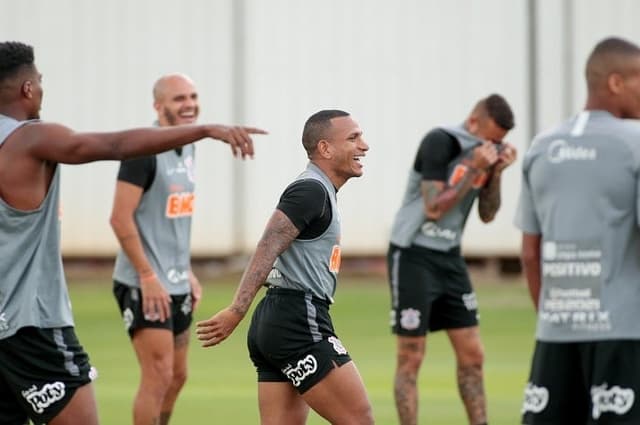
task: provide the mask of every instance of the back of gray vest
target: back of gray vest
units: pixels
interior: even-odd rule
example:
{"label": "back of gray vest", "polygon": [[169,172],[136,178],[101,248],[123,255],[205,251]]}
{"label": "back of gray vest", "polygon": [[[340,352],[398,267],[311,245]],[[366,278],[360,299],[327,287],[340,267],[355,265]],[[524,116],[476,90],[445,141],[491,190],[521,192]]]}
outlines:
{"label": "back of gray vest", "polygon": [[[40,206],[34,210],[24,211],[12,207],[0,198],[0,279],[0,340],[12,336],[22,327],[31,327],[48,328],[73,326],[73,322],[60,253],[59,198],[59,167],[56,167],[55,173],[45,198]],[[29,121],[20,122],[0,114],[0,146],[17,129]]]}
{"label": "back of gray vest", "polygon": [[637,322],[640,303],[640,125],[637,121],[621,120],[604,111],[584,111],[557,128],[536,138],[523,160],[523,180],[515,224],[524,232],[542,235],[541,252],[541,287],[538,314],[537,339],[544,341],[586,341],[620,339],[640,339],[640,327]]}
{"label": "back of gray vest", "polygon": [[[440,251],[447,251],[460,245],[463,231],[468,215],[476,197],[484,182],[479,179],[464,197],[437,221],[428,220],[424,212],[424,202],[421,190],[422,175],[411,168],[405,193],[401,207],[397,213],[394,220],[391,233],[391,243],[401,247],[408,247],[414,244],[420,246]],[[457,139],[462,152],[448,165],[448,185],[455,185],[464,173],[465,167],[461,162],[470,155],[472,150],[483,142],[466,131],[463,126],[449,126],[440,128]]]}
{"label": "back of gray vest", "polygon": [[315,239],[307,240],[296,239],[276,260],[272,270],[267,279],[267,283],[275,286],[299,290],[309,293],[326,300],[331,301],[335,292],[340,262],[340,220],[336,200],[336,191],[333,185],[326,175],[314,163],[309,163],[306,170],[297,177],[295,181],[311,179],[321,184],[329,196],[332,213],[332,220],[324,233]]}
{"label": "back of gray vest", "polygon": [[[156,171],[153,182],[149,189],[143,194],[135,214],[135,220],[146,256],[156,274],[166,290],[173,295],[177,295],[190,293],[189,275],[190,265],[190,251],[191,219],[194,207],[195,173],[194,145],[185,145],[180,156],[173,150],[156,155]],[[113,279],[133,287],[140,287],[138,275],[135,269],[124,252],[120,250],[117,256]]]}

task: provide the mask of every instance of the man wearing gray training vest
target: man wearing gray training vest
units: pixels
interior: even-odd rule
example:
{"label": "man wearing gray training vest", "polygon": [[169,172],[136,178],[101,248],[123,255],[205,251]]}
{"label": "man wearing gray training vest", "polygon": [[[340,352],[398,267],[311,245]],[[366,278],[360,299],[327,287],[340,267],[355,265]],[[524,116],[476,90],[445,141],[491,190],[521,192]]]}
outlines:
{"label": "man wearing gray training vest", "polygon": [[618,38],[607,38],[596,45],[586,62],[586,79],[588,94],[585,109],[550,131],[537,135],[523,160],[521,193],[515,223],[522,231],[522,261],[531,296],[537,312],[536,344],[522,410],[524,424],[639,424],[640,419],[640,328],[638,321],[640,310],[640,123],[625,118],[640,119],[640,46]]}
{"label": "man wearing gray training vest", "polygon": [[483,349],[479,334],[477,317],[477,301],[459,248],[467,218],[475,199],[479,197],[478,209],[481,220],[486,223],[493,219],[500,205],[500,183],[502,171],[516,159],[516,149],[502,140],[514,125],[513,115],[509,105],[500,95],[494,94],[480,100],[462,125],[436,128],[429,132],[421,142],[410,174],[402,205],[394,220],[388,257],[388,266],[392,305],[391,318],[392,331],[397,335],[397,362],[394,386],[394,393],[399,420],[402,425],[415,425],[418,421],[418,373],[425,355],[427,332],[445,329],[456,354],[458,388],[471,425],[487,424],[486,403],[483,382]]}
{"label": "man wearing gray training vest", "polygon": [[262,425],[305,424],[310,407],[331,423],[368,425],[373,423],[371,409],[362,380],[346,349],[335,334],[328,308],[333,301],[340,260],[340,223],[335,194],[349,178],[362,176],[362,159],[368,149],[358,125],[347,112],[326,109],[313,115],[306,122],[303,132],[303,145],[310,160],[306,170],[286,188],[245,271],[231,305],[210,318],[197,324],[198,337],[205,347],[217,345],[230,335],[245,315],[262,285],[267,285],[266,295],[255,309],[248,335],[249,354],[257,370],[259,407]]}
{"label": "man wearing gray training vest", "polygon": [[[111,218],[112,227],[121,245],[116,261],[114,273],[114,293],[140,366],[140,381],[133,405],[133,425],[168,424],[174,405],[187,377],[187,355],[192,314],[201,297],[201,285],[191,270],[190,255],[191,219],[194,203],[195,146],[191,144],[155,155],[121,161]],[[158,79],[153,88],[154,106],[157,113],[157,125],[161,127],[196,123],[199,112],[198,94],[192,80],[183,74],[170,74]]]}
{"label": "man wearing gray training vest", "polygon": [[35,65],[33,48],[20,42],[0,42],[0,276],[0,422],[4,425],[24,425],[29,419],[37,424],[64,425],[98,425],[97,409],[91,381],[96,377],[87,355],[76,336],[61,258],[59,212],[60,173],[58,163],[78,164],[99,160],[115,160],[167,151],[209,136],[224,141],[243,156],[254,154],[250,134],[263,131],[251,128],[210,125],[176,127],[170,129],[144,128],[104,133],[77,133],[65,126],[39,121],[42,96],[41,75]]}

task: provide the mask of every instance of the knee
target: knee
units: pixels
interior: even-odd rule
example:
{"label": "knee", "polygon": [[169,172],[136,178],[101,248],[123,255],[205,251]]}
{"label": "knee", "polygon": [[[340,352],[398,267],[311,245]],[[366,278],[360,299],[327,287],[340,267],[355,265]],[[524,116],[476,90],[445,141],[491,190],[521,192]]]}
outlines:
{"label": "knee", "polygon": [[356,421],[354,421],[354,424],[361,425],[373,425],[374,421],[372,409],[370,403],[367,402],[358,408],[356,414]]}
{"label": "knee", "polygon": [[164,394],[171,384],[174,378],[173,368],[171,362],[160,359],[153,359],[147,367],[143,367],[144,378],[148,381],[152,382],[154,387],[160,392]]}
{"label": "knee", "polygon": [[466,366],[481,367],[484,362],[484,349],[481,343],[477,343],[464,348],[465,349],[458,353],[458,361],[461,366]]}
{"label": "knee", "polygon": [[172,386],[175,388],[179,389],[183,387],[186,382],[188,375],[187,370],[186,368],[183,368],[173,371]]}
{"label": "knee", "polygon": [[402,347],[398,350],[397,357],[397,365],[398,371],[408,373],[417,373],[420,368],[425,356],[424,350],[418,348],[416,349],[407,349]]}

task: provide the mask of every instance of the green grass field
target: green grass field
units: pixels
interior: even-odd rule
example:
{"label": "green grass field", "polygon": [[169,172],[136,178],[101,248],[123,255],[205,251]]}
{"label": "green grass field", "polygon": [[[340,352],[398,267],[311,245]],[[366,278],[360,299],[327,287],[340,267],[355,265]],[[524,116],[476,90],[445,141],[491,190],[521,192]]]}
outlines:
{"label": "green grass field", "polygon": [[[476,284],[481,310],[481,332],[486,352],[485,375],[491,425],[511,425],[519,423],[519,411],[533,345],[534,315],[522,280],[496,283],[483,281]],[[386,282],[382,277],[346,277],[342,275],[332,313],[337,333],[355,361],[363,377],[373,406],[376,423],[384,425],[397,423],[392,394],[392,385],[395,357],[395,341],[388,329],[389,300]],[[122,425],[131,423],[131,404],[138,380],[137,364],[111,292],[110,280],[70,280],[70,289],[78,335],[99,372],[96,389],[102,425]],[[190,354],[190,377],[175,408],[172,424],[257,424],[256,377],[244,346],[248,322],[246,318],[233,335],[223,345],[210,349],[201,349],[193,337]],[[437,333],[428,338],[427,356],[420,375],[420,423],[439,425],[465,425],[466,418],[456,390],[453,354],[445,334]],[[230,301],[237,282],[237,276],[204,282],[204,299],[196,315],[196,321],[206,318]],[[327,422],[312,412],[308,424],[322,424]]]}

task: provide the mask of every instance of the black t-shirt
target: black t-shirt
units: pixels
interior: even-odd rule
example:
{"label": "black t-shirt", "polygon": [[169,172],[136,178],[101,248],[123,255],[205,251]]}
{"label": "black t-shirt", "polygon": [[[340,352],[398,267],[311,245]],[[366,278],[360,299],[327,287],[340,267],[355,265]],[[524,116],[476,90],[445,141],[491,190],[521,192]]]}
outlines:
{"label": "black t-shirt", "polygon": [[448,166],[450,162],[460,154],[461,150],[460,144],[455,137],[441,129],[434,129],[427,134],[423,139],[417,153],[414,164],[414,170],[422,175],[424,180],[446,181],[448,176]]}
{"label": "black t-shirt", "polygon": [[[151,156],[148,156],[130,159],[122,160],[120,166],[118,174],[118,180],[125,181],[140,187],[146,192],[154,181],[156,168],[156,159],[155,154]],[[182,148],[174,149],[179,156],[182,152]]]}
{"label": "black t-shirt", "polygon": [[308,240],[318,237],[324,233],[330,225],[332,217],[332,213],[330,200],[328,192],[321,183],[313,179],[307,179],[294,182],[286,188],[279,201],[277,208],[285,214],[292,222],[300,232],[297,239]]}

